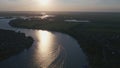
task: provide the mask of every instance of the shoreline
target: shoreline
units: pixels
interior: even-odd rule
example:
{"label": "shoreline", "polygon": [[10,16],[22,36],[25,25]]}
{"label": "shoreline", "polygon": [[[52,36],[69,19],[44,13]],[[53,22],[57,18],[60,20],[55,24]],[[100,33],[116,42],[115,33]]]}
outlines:
{"label": "shoreline", "polygon": [[[104,68],[106,66],[108,67],[112,65],[112,66],[119,65],[117,64],[113,64],[118,61],[115,59],[119,59],[119,55],[118,51],[120,48],[119,43],[120,45],[119,41],[120,37],[120,33],[118,32],[110,31],[108,30],[104,31],[100,30],[101,31],[93,30],[88,30],[83,28],[84,24],[76,23],[54,23],[56,22],[50,23],[44,22],[44,21],[40,23],[36,23],[41,21],[39,20],[28,21],[23,20],[19,20],[15,19],[17,20],[13,20],[10,22],[8,23],[13,27],[20,28],[35,29],[46,30],[60,32],[65,33],[71,36],[76,39],[87,56],[89,61],[90,67],[97,68]],[[117,57],[114,55],[118,55]],[[114,52],[115,54],[112,53]]]}
{"label": "shoreline", "polygon": [[32,46],[33,42],[33,39],[30,37],[25,37],[25,34],[21,33],[17,32],[19,33],[17,33],[13,31],[0,29],[0,61],[1,61],[10,57],[19,53],[25,49],[31,48],[29,47]]}

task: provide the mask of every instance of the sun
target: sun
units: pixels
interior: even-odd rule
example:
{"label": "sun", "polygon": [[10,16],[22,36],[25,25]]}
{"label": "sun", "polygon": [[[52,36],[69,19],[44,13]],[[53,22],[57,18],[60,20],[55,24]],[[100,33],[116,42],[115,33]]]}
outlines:
{"label": "sun", "polygon": [[40,0],[41,7],[42,6],[48,6],[50,4],[50,0]]}

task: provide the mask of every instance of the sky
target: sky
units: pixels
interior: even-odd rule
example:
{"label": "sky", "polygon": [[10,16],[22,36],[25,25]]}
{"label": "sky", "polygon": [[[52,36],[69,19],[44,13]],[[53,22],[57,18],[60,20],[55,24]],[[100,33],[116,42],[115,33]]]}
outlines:
{"label": "sky", "polygon": [[48,1],[50,2],[45,5],[42,4],[43,0],[0,0],[0,11],[106,11],[110,12],[108,11],[112,12],[110,11],[115,12],[120,12],[120,0],[50,0]]}

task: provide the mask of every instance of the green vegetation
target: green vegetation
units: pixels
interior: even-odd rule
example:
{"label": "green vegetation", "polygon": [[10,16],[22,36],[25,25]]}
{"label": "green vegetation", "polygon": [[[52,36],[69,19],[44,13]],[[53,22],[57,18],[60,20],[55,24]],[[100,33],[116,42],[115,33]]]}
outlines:
{"label": "green vegetation", "polygon": [[27,49],[28,48],[32,45],[33,41],[34,40],[30,37],[25,37],[25,35],[21,33],[17,33],[13,31],[5,30],[1,30],[0,28],[0,61],[5,60],[3,59],[9,58],[9,57],[17,54],[24,50],[26,48]]}
{"label": "green vegetation", "polygon": [[[119,57],[120,57],[119,49],[120,51],[120,24],[119,17],[114,16],[114,14],[111,16],[112,15],[104,16],[104,13],[102,17],[102,15],[85,16],[83,15],[75,17],[78,18],[83,19],[87,19],[91,21],[90,23],[76,23],[70,22],[72,23],[61,21],[64,20],[62,16],[58,16],[55,21],[41,20],[42,19],[36,20],[24,20],[20,19],[12,20],[9,24],[14,27],[22,28],[35,29],[40,29],[45,30],[56,31],[66,33],[77,39],[77,40],[80,44],[80,46],[88,57],[89,62],[90,66],[90,67],[95,68],[117,68],[115,67],[119,68],[120,67],[119,63],[120,61]],[[68,17],[72,17],[70,16],[68,15]],[[66,16],[67,18],[67,15]]]}
{"label": "green vegetation", "polygon": [[9,24],[14,27],[24,28],[33,29],[40,29],[47,30],[60,31],[65,31],[69,30],[69,29],[74,27],[78,25],[80,25],[80,23],[60,23],[52,22],[48,22],[45,20],[40,21],[42,20],[27,20],[15,19],[17,20],[12,20]]}

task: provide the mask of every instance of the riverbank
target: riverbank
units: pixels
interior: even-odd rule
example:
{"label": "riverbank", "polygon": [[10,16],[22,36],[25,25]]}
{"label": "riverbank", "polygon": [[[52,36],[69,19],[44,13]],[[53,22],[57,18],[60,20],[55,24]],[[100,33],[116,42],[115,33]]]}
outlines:
{"label": "riverbank", "polygon": [[25,49],[30,48],[28,47],[32,46],[33,40],[31,37],[25,37],[25,34],[21,33],[17,33],[13,31],[5,30],[0,29],[0,61],[1,61],[10,57],[11,56],[15,55],[19,53]]}
{"label": "riverbank", "polygon": [[109,22],[112,24],[97,23],[93,22],[89,23],[79,23],[67,22],[67,23],[63,21],[55,21],[51,22],[47,20],[27,20],[18,19],[14,20],[11,20],[9,24],[14,27],[20,28],[37,29],[47,30],[60,32],[69,34],[70,35],[76,39],[80,43],[80,47],[81,47],[88,57],[89,63],[92,68],[111,68],[120,67],[119,63],[120,61],[119,59],[120,55],[119,51],[120,47],[119,44],[120,46],[119,40],[120,42],[120,36],[119,25],[113,25],[113,22]]}

